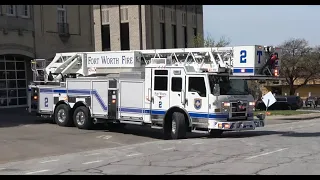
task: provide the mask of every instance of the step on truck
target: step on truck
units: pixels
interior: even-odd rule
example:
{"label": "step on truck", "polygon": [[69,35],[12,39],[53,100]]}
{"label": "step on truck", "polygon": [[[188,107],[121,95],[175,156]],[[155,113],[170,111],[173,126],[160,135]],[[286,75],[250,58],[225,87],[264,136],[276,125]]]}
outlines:
{"label": "step on truck", "polygon": [[44,59],[37,59],[32,61],[32,69],[34,73],[34,82],[29,85],[28,102],[28,112],[43,117],[51,117],[58,126],[75,126],[81,129],[91,129],[95,124],[106,123],[112,126],[127,124],[141,125],[163,129],[164,139],[180,139],[186,137],[186,133],[195,130],[207,131],[213,137],[219,136],[225,131],[232,131],[253,130],[258,127],[263,127],[265,124],[263,119],[255,119],[253,113],[255,104],[253,96],[249,92],[247,81],[252,80],[279,79],[280,58],[281,50],[274,47],[253,45],[253,46],[217,47],[174,49],[161,49],[124,51],[57,53],[53,60],[49,63]]}

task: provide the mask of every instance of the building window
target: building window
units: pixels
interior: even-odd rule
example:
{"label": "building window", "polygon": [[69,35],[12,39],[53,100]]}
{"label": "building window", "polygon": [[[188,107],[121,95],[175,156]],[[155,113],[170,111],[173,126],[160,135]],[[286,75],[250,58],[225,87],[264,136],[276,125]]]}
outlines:
{"label": "building window", "polygon": [[193,14],[192,17],[192,25],[195,26],[197,25],[197,18],[196,14]]}
{"label": "building window", "polygon": [[186,21],[187,23],[187,18],[186,13],[182,13],[182,25],[186,25],[187,24]]}
{"label": "building window", "polygon": [[105,24],[109,23],[109,10],[102,10],[102,23]]}
{"label": "building window", "polygon": [[184,48],[187,48],[188,46],[188,40],[187,27],[184,26],[183,28],[184,38]]}
{"label": "building window", "polygon": [[166,36],[165,31],[166,33],[165,28],[165,23],[160,23],[160,37],[161,49],[165,49],[166,47]]}
{"label": "building window", "polygon": [[125,22],[127,23],[120,23],[120,36],[121,50],[130,50],[130,35],[129,22]]}
{"label": "building window", "polygon": [[171,22],[174,23],[176,22],[176,11],[172,10],[171,13]]}
{"label": "building window", "polygon": [[110,33],[110,25],[102,25],[102,50],[105,51],[110,51],[111,49]]}
{"label": "building window", "polygon": [[30,6],[28,5],[22,5],[18,6],[20,7],[20,16],[24,18],[29,18],[30,16]]}
{"label": "building window", "polygon": [[172,42],[173,40],[172,44],[173,42],[173,48],[177,48],[177,32],[176,25],[172,25],[172,37],[173,35]]}
{"label": "building window", "polygon": [[164,21],[165,19],[164,8],[159,8],[159,17],[160,21]]}
{"label": "building window", "polygon": [[120,20],[123,21],[128,21],[128,8],[124,8],[120,9]]}
{"label": "building window", "polygon": [[197,36],[198,32],[197,34],[197,28],[193,28],[193,35],[196,36]]}
{"label": "building window", "polygon": [[66,23],[67,20],[66,15],[66,9],[65,5],[57,5],[58,20],[58,23]]}
{"label": "building window", "polygon": [[6,14],[9,16],[16,16],[16,6],[14,5],[7,5],[6,8]]}

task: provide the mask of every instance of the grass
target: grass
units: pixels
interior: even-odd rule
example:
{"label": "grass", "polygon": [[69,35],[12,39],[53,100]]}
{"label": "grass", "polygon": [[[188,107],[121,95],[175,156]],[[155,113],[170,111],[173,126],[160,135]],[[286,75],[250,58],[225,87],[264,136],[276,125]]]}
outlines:
{"label": "grass", "polygon": [[[287,110],[270,110],[267,112],[270,112],[270,116],[277,115],[281,115],[285,116],[296,115],[305,114],[314,113],[316,112],[308,111],[303,111]],[[255,110],[254,115],[257,115],[261,113],[265,113],[265,111],[256,111]]]}

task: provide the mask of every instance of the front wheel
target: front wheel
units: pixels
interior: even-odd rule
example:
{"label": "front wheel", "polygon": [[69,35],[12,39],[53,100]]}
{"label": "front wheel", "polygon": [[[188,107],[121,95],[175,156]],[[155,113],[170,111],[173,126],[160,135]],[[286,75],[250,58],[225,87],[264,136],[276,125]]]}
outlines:
{"label": "front wheel", "polygon": [[90,113],[88,108],[83,106],[80,106],[75,109],[73,116],[74,124],[80,129],[86,129],[88,130],[92,128],[93,126],[93,122],[91,118]]}
{"label": "front wheel", "polygon": [[172,117],[171,122],[166,123],[166,124],[164,127],[164,131],[165,139],[182,139],[186,138],[186,135],[187,129],[185,121],[185,117],[182,113],[178,112],[174,112],[172,115]]}

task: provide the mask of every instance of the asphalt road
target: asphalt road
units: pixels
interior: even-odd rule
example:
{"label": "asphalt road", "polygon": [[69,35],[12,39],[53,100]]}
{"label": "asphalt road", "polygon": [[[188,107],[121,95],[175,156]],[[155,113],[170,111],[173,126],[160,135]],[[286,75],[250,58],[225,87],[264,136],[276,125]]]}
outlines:
{"label": "asphalt road", "polygon": [[[0,174],[70,174],[90,174],[94,175],[105,174],[309,174],[320,174],[320,144],[319,140],[320,119],[280,124],[272,124],[255,131],[226,133],[222,138],[210,139],[203,137],[168,141],[160,140],[146,134],[159,134],[156,132],[152,133],[143,129],[139,132],[144,132],[144,136],[100,131],[81,131],[74,128],[62,128],[55,125],[47,124],[25,126],[6,128],[0,128],[1,143],[0,147],[2,162],[4,157],[11,151],[23,152],[28,150],[28,158],[33,157],[29,151],[42,154],[36,158],[20,161],[4,163],[0,164]],[[45,154],[53,154],[56,153],[61,155],[44,157]],[[2,139],[4,130],[9,134]],[[53,148],[51,153],[42,153],[49,152]],[[87,151],[84,149],[93,149]]]}
{"label": "asphalt road", "polygon": [[[137,126],[127,125],[124,129],[113,131],[108,131],[107,128],[98,125],[95,130],[81,130],[75,127],[59,127],[58,125],[50,123],[47,120],[36,118],[27,114],[24,109],[7,110],[0,110],[0,164],[15,161],[27,160],[33,158],[79,152],[103,148],[109,148],[140,143],[155,141],[162,138],[162,134],[160,130],[153,129]],[[193,133],[188,135],[191,138],[204,136],[204,134]]]}

